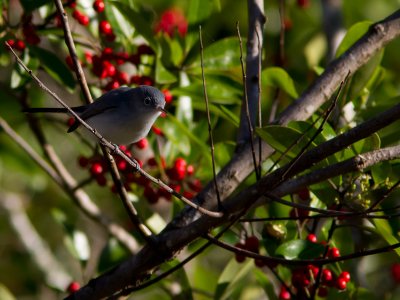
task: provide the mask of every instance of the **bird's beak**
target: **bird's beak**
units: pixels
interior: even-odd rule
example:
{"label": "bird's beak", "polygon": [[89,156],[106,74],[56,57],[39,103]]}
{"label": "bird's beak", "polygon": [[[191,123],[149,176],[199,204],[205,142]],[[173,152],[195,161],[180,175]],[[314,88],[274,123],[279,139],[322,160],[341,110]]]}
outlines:
{"label": "bird's beak", "polygon": [[157,106],[157,110],[165,114],[167,114],[167,112],[163,107],[159,106]]}

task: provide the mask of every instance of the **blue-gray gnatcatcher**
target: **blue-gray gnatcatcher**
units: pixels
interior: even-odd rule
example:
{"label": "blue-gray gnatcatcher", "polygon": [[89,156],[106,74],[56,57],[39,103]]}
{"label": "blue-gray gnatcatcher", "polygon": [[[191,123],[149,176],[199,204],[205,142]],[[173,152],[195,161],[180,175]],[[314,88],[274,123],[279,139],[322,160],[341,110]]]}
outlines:
{"label": "blue-gray gnatcatcher", "polygon": [[[77,114],[93,128],[97,131],[107,140],[120,145],[126,145],[136,142],[145,137],[146,137],[153,124],[159,115],[164,112],[165,100],[163,93],[156,88],[149,86],[140,86],[135,88],[123,87],[110,91],[104,94],[92,103],[84,106],[71,107]],[[67,112],[67,108],[27,108],[24,112]],[[80,123],[76,120],[67,132],[71,132],[79,127]]]}

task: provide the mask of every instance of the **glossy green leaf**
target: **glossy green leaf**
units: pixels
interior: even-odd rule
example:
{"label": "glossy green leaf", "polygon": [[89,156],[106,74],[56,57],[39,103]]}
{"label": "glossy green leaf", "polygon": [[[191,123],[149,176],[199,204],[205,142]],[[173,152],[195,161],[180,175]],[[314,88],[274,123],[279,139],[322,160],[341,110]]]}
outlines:
{"label": "glossy green leaf", "polygon": [[[204,69],[212,71],[212,70],[220,72],[224,71],[228,71],[234,69],[240,69],[240,49],[238,39],[237,37],[229,37],[218,41],[205,48],[204,53]],[[196,69],[195,71],[199,73],[201,72],[200,65],[200,58],[194,62],[191,67]],[[242,41],[243,45],[246,45],[246,41]],[[243,57],[246,57],[244,52]]]}
{"label": "glossy green leaf", "polygon": [[177,79],[175,75],[170,72],[164,67],[160,58],[158,57],[156,62],[155,71],[155,79],[157,83],[164,84],[172,83],[177,81]]}
{"label": "glossy green leaf", "polygon": [[275,255],[280,255],[287,259],[291,260],[296,259],[309,259],[316,258],[323,253],[325,248],[322,244],[312,243],[306,240],[291,240],[284,243],[279,246],[275,251]]}
{"label": "glossy green leaf", "polygon": [[247,260],[246,262],[239,264],[232,258],[225,268],[218,280],[218,284],[216,290],[214,294],[214,299],[222,300],[227,299],[237,299],[237,294],[234,293],[241,292],[240,291],[245,283],[243,280],[245,276],[249,273],[254,266],[253,260]]}
{"label": "glossy green leaf", "polygon": [[289,75],[284,69],[277,67],[269,67],[271,68],[264,69],[261,74],[262,78],[262,85],[272,86],[273,87],[278,88],[282,90],[292,97],[297,99],[298,95],[298,94],[293,81],[291,77]]}
{"label": "glossy green leaf", "polygon": [[103,272],[109,269],[125,259],[130,255],[129,251],[125,249],[127,248],[122,247],[120,243],[114,238],[110,238],[100,254],[98,265],[98,270],[99,272]]}
{"label": "glossy green leaf", "polygon": [[126,16],[122,14],[120,10],[115,6],[115,2],[105,0],[105,12],[107,20],[109,21],[113,29],[114,33],[118,36],[122,34],[129,40],[132,39],[135,30],[134,29],[130,23],[126,18]]}
{"label": "glossy green leaf", "polygon": [[337,49],[336,53],[336,57],[338,57],[344,53],[346,51],[358,40],[369,30],[369,28],[373,23],[370,21],[363,21],[353,25],[347,32],[345,36]]}
{"label": "glossy green leaf", "polygon": [[42,66],[48,74],[61,84],[72,90],[75,86],[75,80],[70,70],[62,60],[57,56],[54,53],[42,48],[31,46],[30,50],[39,60]]}
{"label": "glossy green leaf", "polygon": [[[376,229],[381,237],[386,240],[389,245],[393,245],[394,244],[399,243],[399,236],[395,237],[392,232],[392,230],[390,226],[388,221],[384,219],[373,219],[373,223],[375,224],[376,228]],[[399,248],[394,249],[394,250],[399,257],[400,255],[400,248]]]}
{"label": "glossy green leaf", "polygon": [[192,0],[187,3],[189,4],[187,16],[189,24],[197,24],[204,20],[205,19],[210,16],[213,11],[220,6],[219,0]]}
{"label": "glossy green leaf", "polygon": [[109,0],[112,5],[116,7],[125,17],[131,24],[138,33],[148,42],[152,49],[158,52],[159,48],[158,42],[156,40],[151,24],[152,24],[152,20],[148,18],[149,14],[143,10],[136,10],[132,7],[126,4],[121,2],[122,1]]}
{"label": "glossy green leaf", "polygon": [[376,133],[375,133],[370,136],[357,142],[352,146],[357,154],[359,154],[375,150],[378,150],[380,147],[380,139],[378,134]]}

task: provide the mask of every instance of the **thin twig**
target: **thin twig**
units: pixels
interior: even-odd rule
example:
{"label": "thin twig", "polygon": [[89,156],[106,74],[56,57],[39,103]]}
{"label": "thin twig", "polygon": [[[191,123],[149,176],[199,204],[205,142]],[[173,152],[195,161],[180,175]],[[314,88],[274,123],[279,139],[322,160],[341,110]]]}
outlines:
{"label": "thin twig", "polygon": [[[258,127],[261,128],[262,126],[262,112],[261,97],[262,75],[261,77],[262,71],[262,45],[259,30],[261,31],[261,29],[256,26],[255,30],[257,38],[258,44],[259,59],[258,68]],[[258,173],[261,177],[262,165],[262,140],[260,136],[258,138],[259,153],[258,162]]]}
{"label": "thin twig", "polygon": [[[113,181],[116,187],[121,200],[127,212],[129,217],[141,236],[147,241],[150,241],[148,236],[151,236],[151,230],[141,221],[136,209],[129,199],[127,192],[122,181],[117,167],[115,161],[109,153],[104,145],[100,144],[104,156],[109,165]],[[78,58],[75,45],[70,28],[67,15],[64,10],[61,0],[54,0],[59,14],[62,16],[61,21],[64,31],[65,42],[68,48],[73,61],[77,78],[83,92],[87,103],[92,103],[93,101],[83,70]]]}
{"label": "thin twig", "polygon": [[76,48],[73,39],[69,24],[67,15],[65,11],[61,0],[54,0],[56,6],[59,14],[61,18],[61,22],[63,27],[64,33],[65,41],[74,64],[75,69],[78,81],[84,94],[84,98],[85,98],[88,104],[93,102],[90,91],[88,87],[84,73],[76,52]]}
{"label": "thin twig", "polygon": [[398,180],[391,188],[384,193],[384,195],[374,202],[367,210],[367,212],[373,211],[372,210],[386,199],[400,184],[400,180]]}
{"label": "thin twig", "polygon": [[218,218],[222,217],[224,213],[218,212],[210,211],[191,201],[174,190],[159,179],[155,178],[140,168],[138,162],[128,156],[122,151],[121,151],[117,145],[111,143],[104,138],[103,138],[101,134],[94,129],[88,124],[76,113],[66,104],[59,98],[57,94],[50,90],[30,69],[26,66],[7,42],[5,43],[15,57],[17,61],[32,78],[36,81],[40,88],[49,94],[73,116],[79,121],[81,125],[91,132],[92,134],[96,136],[100,143],[104,145],[108,148],[114,153],[118,155],[128,162],[138,172],[149,180],[158,185],[164,189],[168,192],[205,215]]}
{"label": "thin twig", "polygon": [[250,139],[252,155],[255,173],[258,181],[260,179],[260,175],[258,171],[256,158],[254,146],[253,135],[253,128],[250,117],[249,107],[249,103],[247,91],[247,76],[245,70],[243,58],[243,51],[242,40],[239,27],[239,22],[237,22],[236,25],[237,29],[237,33],[239,41],[240,51],[240,60],[242,72],[243,83],[243,87],[244,91],[243,92],[244,102],[246,117],[248,128],[250,135]]}
{"label": "thin twig", "polygon": [[200,25],[199,28],[199,38],[200,42],[201,64],[202,76],[203,88],[204,98],[206,107],[208,127],[210,146],[211,156],[212,160],[213,178],[215,188],[217,197],[218,209],[218,210],[222,210],[222,205],[219,192],[218,185],[216,178],[216,170],[215,161],[214,148],[213,133],[211,125],[211,120],[208,102],[208,98],[206,86],[206,81],[204,71],[204,51],[202,37],[202,30]]}

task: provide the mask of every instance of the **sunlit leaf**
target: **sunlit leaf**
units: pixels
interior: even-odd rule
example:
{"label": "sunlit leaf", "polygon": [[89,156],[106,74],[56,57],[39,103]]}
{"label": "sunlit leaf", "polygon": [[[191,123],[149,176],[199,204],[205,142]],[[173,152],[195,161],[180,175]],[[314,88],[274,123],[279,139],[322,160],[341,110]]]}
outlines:
{"label": "sunlit leaf", "polygon": [[345,36],[337,49],[336,53],[336,57],[338,57],[344,53],[347,50],[359,39],[367,32],[369,28],[373,23],[370,21],[363,21],[353,25],[347,32]]}
{"label": "sunlit leaf", "polygon": [[325,247],[320,244],[314,243],[304,240],[291,240],[282,244],[276,249],[275,254],[278,255],[282,255],[284,258],[292,260],[293,259],[307,259],[316,258],[324,252]]}
{"label": "sunlit leaf", "polygon": [[289,75],[284,69],[277,67],[271,67],[262,71],[261,75],[262,77],[262,85],[272,86],[273,87],[279,88],[286,92],[289,95],[294,98],[295,98],[299,97],[297,92],[293,81]]}

